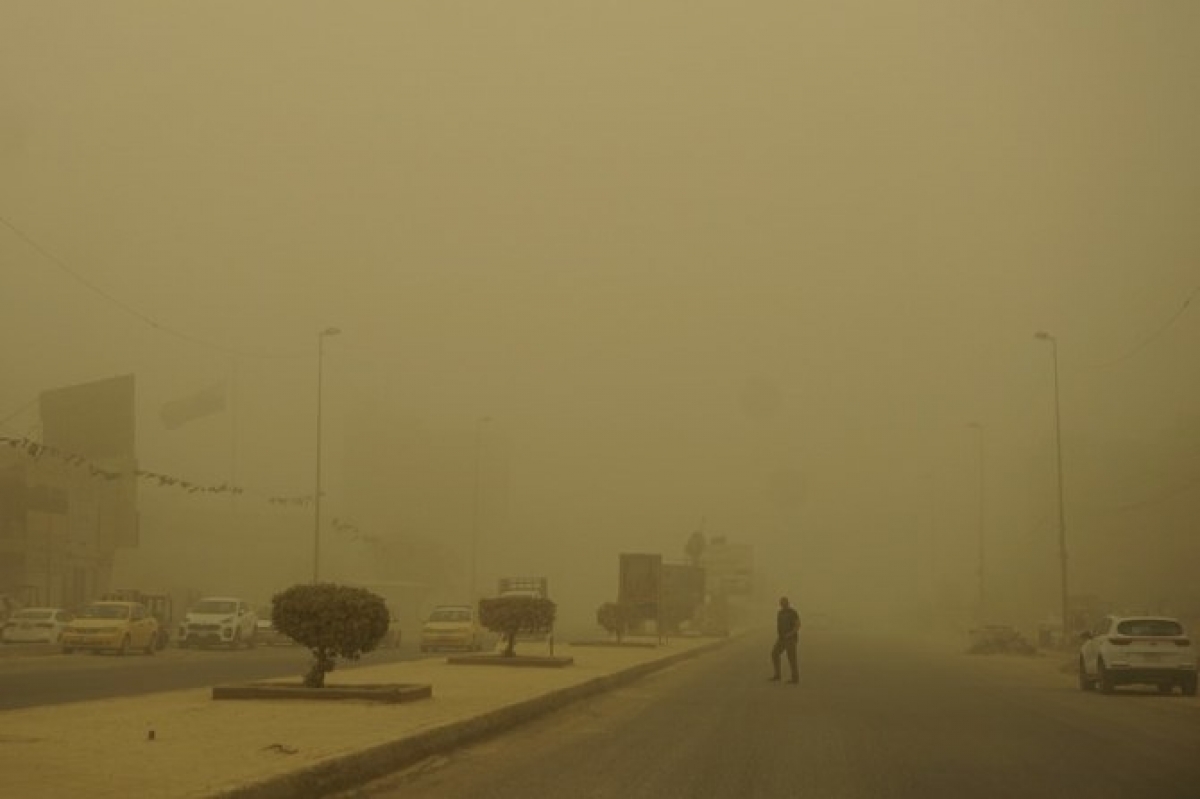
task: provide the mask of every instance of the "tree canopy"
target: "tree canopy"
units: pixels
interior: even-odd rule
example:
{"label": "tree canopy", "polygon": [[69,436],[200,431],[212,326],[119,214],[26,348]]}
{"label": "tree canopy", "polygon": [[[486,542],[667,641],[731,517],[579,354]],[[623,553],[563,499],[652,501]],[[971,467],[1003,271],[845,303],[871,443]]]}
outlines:
{"label": "tree canopy", "polygon": [[323,687],[325,674],[333,669],[337,657],[353,660],[375,648],[388,632],[390,616],[383,598],[365,589],[332,583],[297,584],[275,595],[272,600],[272,619],[275,629],[313,651],[314,663],[305,678],[305,686]]}

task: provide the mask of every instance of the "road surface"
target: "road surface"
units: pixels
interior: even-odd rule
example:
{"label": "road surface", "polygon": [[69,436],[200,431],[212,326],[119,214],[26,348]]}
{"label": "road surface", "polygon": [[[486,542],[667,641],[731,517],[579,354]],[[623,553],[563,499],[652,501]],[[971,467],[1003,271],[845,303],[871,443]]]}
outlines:
{"label": "road surface", "polygon": [[[307,669],[311,657],[306,649],[296,646],[258,647],[252,650],[182,649],[172,646],[151,656],[132,654],[121,657],[110,654],[78,653],[70,655],[54,654],[25,657],[8,655],[0,660],[0,710],[142,694],[258,679],[300,677]],[[353,668],[357,665],[372,665],[417,657],[416,646],[407,643],[398,648],[380,650],[363,657],[358,663],[339,663],[338,668]]]}
{"label": "road surface", "polygon": [[801,636],[801,684],[768,683],[770,638],[751,637],[471,747],[428,760],[411,769],[343,795],[342,799],[553,797],[674,799],[807,797],[820,799],[1195,799],[1200,796],[1200,704],[1196,699],[1130,690],[1111,696],[1079,692],[1071,676],[1057,668],[1065,659],[974,656],[849,635],[815,632]]}

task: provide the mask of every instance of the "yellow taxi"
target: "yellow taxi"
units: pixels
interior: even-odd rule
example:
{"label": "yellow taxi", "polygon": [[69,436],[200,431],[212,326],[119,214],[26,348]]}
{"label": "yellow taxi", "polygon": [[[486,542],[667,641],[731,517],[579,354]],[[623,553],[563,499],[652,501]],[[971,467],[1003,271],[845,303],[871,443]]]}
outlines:
{"label": "yellow taxi", "polygon": [[60,640],[63,654],[69,654],[77,650],[112,651],[122,656],[132,650],[138,650],[148,654],[154,654],[159,632],[158,622],[143,604],[129,601],[99,601],[87,606],[65,629]]}

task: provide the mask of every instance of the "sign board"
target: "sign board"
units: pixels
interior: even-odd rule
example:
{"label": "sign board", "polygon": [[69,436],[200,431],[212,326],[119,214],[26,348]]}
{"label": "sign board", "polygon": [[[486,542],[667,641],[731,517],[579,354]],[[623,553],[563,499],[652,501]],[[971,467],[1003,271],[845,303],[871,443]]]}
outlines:
{"label": "sign board", "polygon": [[753,545],[730,543],[722,539],[709,540],[700,560],[706,574],[706,590],[710,593],[720,593],[731,596],[752,594],[753,588],[754,558]]}
{"label": "sign board", "polygon": [[620,568],[619,573],[618,602],[632,607],[638,620],[657,619],[661,587],[662,559],[661,554],[632,554],[624,553],[619,556]]}

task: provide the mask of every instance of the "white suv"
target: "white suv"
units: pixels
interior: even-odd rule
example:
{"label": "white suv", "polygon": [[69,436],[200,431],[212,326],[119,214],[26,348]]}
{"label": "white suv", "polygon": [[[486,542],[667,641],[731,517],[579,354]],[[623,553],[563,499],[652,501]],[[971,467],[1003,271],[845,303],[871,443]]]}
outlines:
{"label": "white suv", "polygon": [[1185,696],[1197,695],[1197,675],[1198,651],[1180,622],[1174,618],[1159,616],[1122,616],[1110,615],[1101,620],[1092,630],[1084,634],[1078,662],[1079,685],[1084,690],[1098,689],[1103,693],[1110,693],[1116,686],[1126,684],[1149,684],[1157,686],[1160,693],[1169,693],[1177,684]]}
{"label": "white suv", "polygon": [[255,646],[255,635],[257,627],[257,615],[246,601],[235,597],[209,597],[200,600],[189,609],[179,628],[178,643],[180,647],[215,645],[222,645],[234,648],[241,646],[251,647]]}

